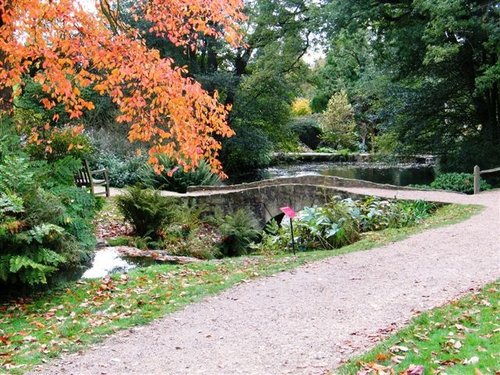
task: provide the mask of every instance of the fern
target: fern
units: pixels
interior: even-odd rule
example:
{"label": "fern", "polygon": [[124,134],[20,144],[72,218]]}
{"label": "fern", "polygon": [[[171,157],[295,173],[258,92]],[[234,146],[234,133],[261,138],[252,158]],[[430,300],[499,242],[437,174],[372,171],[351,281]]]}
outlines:
{"label": "fern", "polygon": [[13,143],[8,146],[0,143],[0,288],[3,283],[24,284],[33,285],[46,282],[50,276],[63,269],[73,269],[88,262],[90,254],[95,245],[92,222],[98,206],[96,201],[89,193],[75,187],[73,181],[73,173],[80,165],[79,161],[70,157],[55,161],[50,164],[45,161],[30,161],[20,148],[11,148]]}
{"label": "fern", "polygon": [[45,165],[42,169],[41,176],[40,176],[43,183],[43,187],[47,189],[51,189],[63,186],[74,186],[74,176],[77,171],[81,168],[83,162],[73,157],[69,156],[62,159],[54,161],[55,162],[49,164],[50,168]]}
{"label": "fern", "polygon": [[0,214],[7,214],[5,213],[14,214],[24,212],[23,203],[22,198],[14,194],[10,193],[6,193],[0,192]]}
{"label": "fern", "polygon": [[27,232],[28,238],[28,245],[33,240],[37,241],[38,243],[42,244],[46,241],[53,241],[61,237],[64,233],[64,229],[58,226],[53,224],[49,224],[45,223],[37,226]]}
{"label": "fern", "polygon": [[160,174],[155,173],[152,166],[148,164],[145,165],[143,173],[145,176],[144,181],[146,185],[163,190],[167,190],[185,193],[189,186],[208,186],[220,184],[220,178],[212,172],[207,162],[203,161],[194,169],[187,172],[180,168],[170,175],[169,172],[177,165],[164,155],[159,155],[158,158],[160,164],[164,167],[164,171]]}
{"label": "fern", "polygon": [[243,209],[239,209],[234,213],[230,215],[226,215],[222,220],[220,227],[221,234],[223,235],[221,246],[221,252],[227,256],[235,256],[246,255],[251,248],[250,246],[251,242],[257,239],[259,235],[259,231],[257,229],[257,223],[251,212]]}
{"label": "fern", "polygon": [[33,255],[35,259],[34,259],[26,255],[4,256],[0,257],[0,279],[7,281],[10,279],[17,279],[22,282],[31,285],[40,283],[47,284],[47,276],[57,270],[57,265],[65,260],[64,258],[50,250],[41,248]]}
{"label": "fern", "polygon": [[3,159],[3,163],[0,163],[0,191],[5,193],[10,192],[21,194],[31,189],[35,183],[34,178],[35,172],[25,157],[16,155],[6,155]]}
{"label": "fern", "polygon": [[128,189],[126,194],[117,197],[117,204],[118,208],[123,215],[125,219],[131,223],[137,235],[144,237],[149,236],[153,239],[158,238],[158,232],[163,225],[173,218],[176,207],[175,201],[161,196],[159,192],[151,189],[142,189],[138,187]]}

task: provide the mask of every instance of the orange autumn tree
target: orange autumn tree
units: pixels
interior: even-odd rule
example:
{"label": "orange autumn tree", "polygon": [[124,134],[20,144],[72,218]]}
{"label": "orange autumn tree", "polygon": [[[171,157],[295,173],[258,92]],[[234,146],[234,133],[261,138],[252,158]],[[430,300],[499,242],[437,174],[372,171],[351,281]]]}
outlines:
{"label": "orange autumn tree", "polygon": [[[209,95],[199,83],[188,77],[185,68],[176,66],[171,58],[161,58],[157,50],[148,49],[139,32],[128,27],[120,18],[120,1],[99,0],[95,10],[86,10],[75,0],[0,0],[0,110],[8,111],[12,99],[23,86],[23,77],[29,74],[47,96],[41,101],[47,110],[61,103],[72,118],[79,118],[84,112],[94,108],[94,104],[81,97],[82,89],[90,87],[102,95],[109,95],[120,111],[116,121],[130,125],[129,140],[149,142],[152,146],[149,151],[150,162],[157,165],[157,154],[166,154],[188,170],[204,159],[209,162],[214,172],[222,173],[217,156],[221,146],[217,138],[231,136],[233,132],[226,122],[228,108],[218,102],[217,94]],[[234,45],[240,42],[238,24],[244,17],[241,12],[242,0],[138,0],[133,7],[134,17],[142,17],[151,23],[151,31],[184,48],[196,48],[199,33],[225,39]],[[30,141],[41,142],[35,132]]]}

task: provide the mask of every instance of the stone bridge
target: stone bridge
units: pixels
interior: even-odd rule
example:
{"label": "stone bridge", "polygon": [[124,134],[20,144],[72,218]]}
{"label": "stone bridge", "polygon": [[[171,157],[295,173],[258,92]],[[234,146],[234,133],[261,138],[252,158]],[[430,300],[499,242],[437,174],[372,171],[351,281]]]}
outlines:
{"label": "stone bridge", "polygon": [[280,208],[287,205],[298,211],[308,206],[325,204],[334,196],[360,198],[364,195],[346,192],[341,188],[379,188],[405,190],[406,188],[363,181],[330,176],[306,175],[306,176],[279,178],[237,185],[213,187],[191,187],[186,194],[174,195],[187,199],[190,205],[198,205],[202,204],[214,209],[218,208],[225,214],[234,212],[240,208],[245,208],[253,212],[262,227],[273,218],[280,218],[281,213]]}

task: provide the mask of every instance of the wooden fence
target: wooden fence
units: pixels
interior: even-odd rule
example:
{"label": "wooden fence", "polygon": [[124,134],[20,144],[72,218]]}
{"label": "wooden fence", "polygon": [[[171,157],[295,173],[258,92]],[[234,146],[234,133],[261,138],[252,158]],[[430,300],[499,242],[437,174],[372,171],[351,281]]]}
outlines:
{"label": "wooden fence", "polygon": [[476,165],[474,168],[474,173],[473,171],[474,177],[474,194],[478,194],[480,191],[480,179],[481,175],[487,174],[490,173],[500,172],[500,167],[498,168],[491,169],[485,170],[480,170],[480,167]]}

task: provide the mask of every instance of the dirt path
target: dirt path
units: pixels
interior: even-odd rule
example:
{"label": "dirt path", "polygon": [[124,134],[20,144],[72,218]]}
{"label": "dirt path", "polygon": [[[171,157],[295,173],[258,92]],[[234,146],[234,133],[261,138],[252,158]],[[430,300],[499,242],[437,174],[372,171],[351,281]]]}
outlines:
{"label": "dirt path", "polygon": [[348,191],[402,198],[423,198],[435,201],[482,204],[487,207],[480,214],[463,223],[427,231],[396,243],[368,251],[348,254],[305,266],[298,269],[237,286],[217,296],[206,299],[144,327],[137,328],[114,335],[101,344],[80,354],[71,355],[40,369],[36,373],[55,374],[320,374],[337,366],[340,361],[369,349],[380,335],[403,326],[416,312],[429,309],[500,277],[500,190],[469,196],[442,192],[398,191],[352,188]]}

